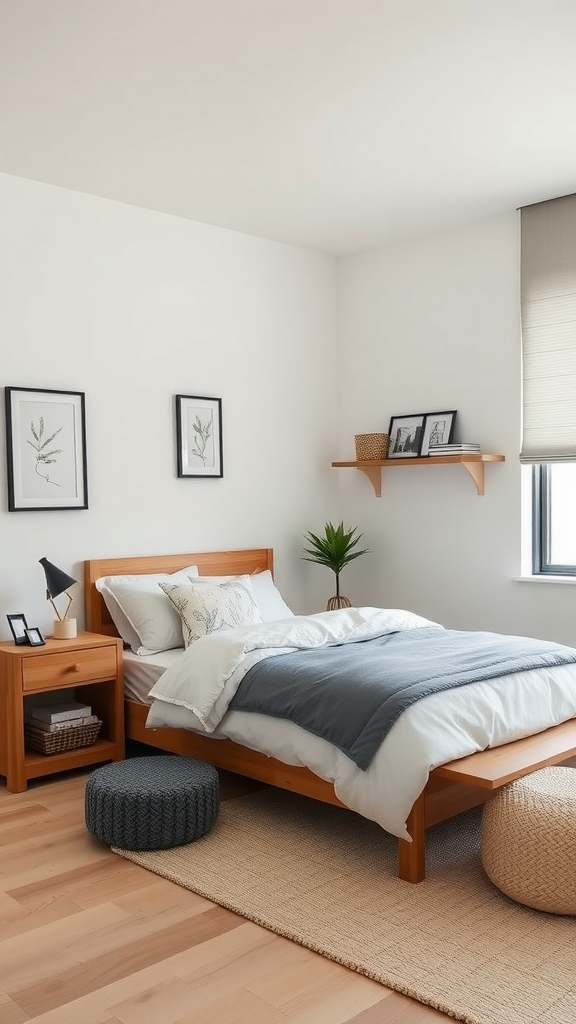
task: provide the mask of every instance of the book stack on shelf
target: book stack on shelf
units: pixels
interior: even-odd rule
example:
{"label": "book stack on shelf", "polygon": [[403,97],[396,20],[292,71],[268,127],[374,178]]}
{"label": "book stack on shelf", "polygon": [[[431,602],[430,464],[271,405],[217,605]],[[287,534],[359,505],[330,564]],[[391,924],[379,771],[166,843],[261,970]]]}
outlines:
{"label": "book stack on shelf", "polygon": [[432,456],[462,455],[465,454],[481,454],[481,445],[473,443],[458,442],[449,444],[438,444],[430,447],[428,454]]}
{"label": "book stack on shelf", "polygon": [[25,738],[27,747],[44,754],[54,754],[91,745],[97,740],[102,723],[93,712],[90,706],[77,701],[34,707],[25,723]]}

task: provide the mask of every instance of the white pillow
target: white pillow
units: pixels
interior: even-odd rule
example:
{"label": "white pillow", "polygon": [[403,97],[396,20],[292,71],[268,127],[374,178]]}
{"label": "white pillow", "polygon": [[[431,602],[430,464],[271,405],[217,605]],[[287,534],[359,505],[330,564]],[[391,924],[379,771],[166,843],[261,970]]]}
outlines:
{"label": "white pillow", "polygon": [[254,574],[250,577],[254,593],[263,621],[272,621],[285,618],[294,617],[293,611],[289,608],[275,584],[270,569]]}
{"label": "white pillow", "polygon": [[[275,584],[270,569],[252,574],[248,577],[251,583],[254,595],[263,621],[265,622],[294,617],[294,614],[285,602]],[[214,584],[219,584],[245,578],[234,576],[198,576],[198,580]]]}
{"label": "white pillow", "polygon": [[188,582],[189,578],[198,576],[197,566],[193,565],[173,574],[130,575],[102,577],[95,581],[95,586],[102,595],[112,619],[121,637],[136,654],[144,656],[183,646],[181,622],[172,604],[160,588],[158,583],[174,581]]}
{"label": "white pillow", "polygon": [[195,641],[208,634],[240,626],[263,622],[252,589],[250,577],[244,576],[231,581],[213,585],[204,580],[198,586],[191,578],[185,583],[162,582],[158,585],[168,597],[181,617],[181,628],[185,648],[189,647]]}

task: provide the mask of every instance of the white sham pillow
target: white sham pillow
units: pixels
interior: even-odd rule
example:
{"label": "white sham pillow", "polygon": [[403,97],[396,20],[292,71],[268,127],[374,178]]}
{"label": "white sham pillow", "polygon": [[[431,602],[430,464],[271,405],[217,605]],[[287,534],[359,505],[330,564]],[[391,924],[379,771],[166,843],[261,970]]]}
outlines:
{"label": "white sham pillow", "polygon": [[263,621],[272,621],[287,618],[294,617],[294,613],[285,602],[280,592],[275,584],[270,570],[265,570],[250,577],[254,593]]}
{"label": "white sham pillow", "polygon": [[190,578],[185,582],[160,582],[159,586],[167,596],[181,617],[181,632],[186,648],[199,639],[211,633],[246,625],[261,623],[262,619],[254,596],[249,575],[219,584],[212,584],[204,580],[198,584]]}
{"label": "white sham pillow", "polygon": [[173,605],[159,586],[159,582],[188,582],[190,578],[199,576],[197,566],[193,565],[172,574],[128,575],[100,577],[94,584],[101,594],[113,621],[121,637],[134,653],[144,656],[183,646],[181,621]]}
{"label": "white sham pillow", "polygon": [[199,581],[217,584],[248,578],[252,586],[253,592],[263,621],[265,622],[294,617],[294,613],[285,602],[275,584],[270,570],[252,573],[249,577],[227,576],[198,576]]}

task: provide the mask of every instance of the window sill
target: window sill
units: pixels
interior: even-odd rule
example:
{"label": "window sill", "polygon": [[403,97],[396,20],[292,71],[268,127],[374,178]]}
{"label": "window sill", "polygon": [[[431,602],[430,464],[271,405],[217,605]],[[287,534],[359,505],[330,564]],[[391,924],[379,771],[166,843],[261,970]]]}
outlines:
{"label": "window sill", "polygon": [[512,582],[548,584],[576,585],[576,576],[567,576],[548,574],[540,574],[538,575],[526,575],[512,578]]}

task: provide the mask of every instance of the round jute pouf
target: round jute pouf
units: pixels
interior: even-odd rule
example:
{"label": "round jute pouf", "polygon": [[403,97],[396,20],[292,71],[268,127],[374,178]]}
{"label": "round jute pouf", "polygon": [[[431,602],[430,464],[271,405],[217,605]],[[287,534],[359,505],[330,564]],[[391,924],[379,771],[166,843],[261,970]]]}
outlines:
{"label": "round jute pouf", "polygon": [[538,910],[565,915],[576,915],[576,769],[565,767],[547,767],[502,787],[484,807],[481,832],[481,862],[491,882],[513,900]]}
{"label": "round jute pouf", "polygon": [[134,758],[105,765],[95,770],[87,780],[85,795],[85,819],[88,830],[97,838],[110,846],[136,851],[165,849],[190,843],[204,836],[215,822],[219,807],[219,781],[216,769],[203,761],[174,755],[161,755]]}

